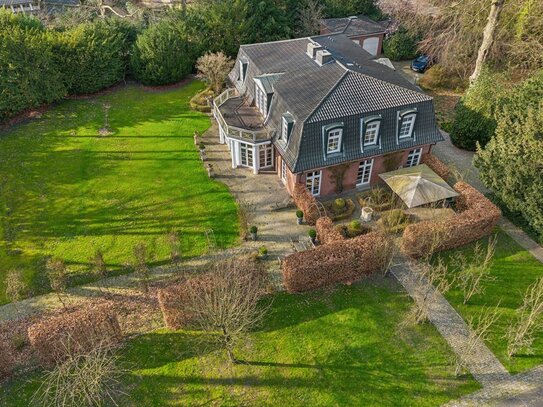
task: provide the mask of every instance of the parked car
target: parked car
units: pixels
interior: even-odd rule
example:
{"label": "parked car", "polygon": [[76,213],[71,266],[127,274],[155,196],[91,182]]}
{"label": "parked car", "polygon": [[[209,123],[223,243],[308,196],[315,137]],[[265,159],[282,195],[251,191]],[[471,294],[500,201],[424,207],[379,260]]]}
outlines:
{"label": "parked car", "polygon": [[430,57],[427,55],[421,55],[413,60],[411,64],[411,68],[413,71],[423,73],[427,69],[428,69],[432,62]]}

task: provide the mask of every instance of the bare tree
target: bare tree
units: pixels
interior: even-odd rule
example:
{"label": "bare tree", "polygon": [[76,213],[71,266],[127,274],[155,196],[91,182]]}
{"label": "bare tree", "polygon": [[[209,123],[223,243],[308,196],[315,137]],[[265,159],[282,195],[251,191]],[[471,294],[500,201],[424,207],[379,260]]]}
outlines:
{"label": "bare tree", "polygon": [[543,276],[528,288],[523,298],[523,302],[516,312],[516,319],[509,327],[506,336],[508,344],[507,350],[509,357],[516,355],[519,351],[524,350],[528,353],[532,353],[532,345],[537,335],[543,328]]}
{"label": "bare tree", "polygon": [[145,294],[149,291],[149,286],[150,270],[147,264],[147,245],[143,242],[139,242],[134,248],[133,252],[135,260],[134,269],[139,282],[142,289]]}
{"label": "bare tree", "polygon": [[167,236],[167,241],[170,251],[170,260],[174,266],[178,267],[182,260],[182,256],[181,241],[178,232],[172,230]]}
{"label": "bare tree", "polygon": [[63,296],[66,291],[68,283],[68,278],[67,269],[65,263],[60,259],[51,258],[47,261],[46,265],[47,275],[52,290],[56,293],[59,300],[64,308],[66,309],[66,305]]}
{"label": "bare tree", "polygon": [[477,242],[474,249],[473,255],[470,257],[461,253],[456,254],[453,262],[455,266],[459,271],[457,275],[457,279],[462,290],[464,297],[463,303],[466,304],[473,295],[483,293],[485,288],[483,284],[494,279],[490,274],[496,247],[497,239],[496,236],[489,239],[486,250]]}
{"label": "bare tree", "polygon": [[261,323],[269,307],[260,302],[265,288],[265,275],[258,267],[255,262],[233,258],[215,263],[210,272],[206,274],[204,279],[200,279],[187,282],[185,311],[191,316],[194,323],[198,328],[211,333],[217,333],[218,343],[226,352],[230,362],[236,363],[237,359],[234,355],[235,348],[242,342],[248,339],[248,332]]}
{"label": "bare tree", "polygon": [[407,314],[400,324],[401,327],[424,323],[429,320],[429,313],[431,308],[431,304],[435,302],[438,296],[446,293],[451,287],[452,283],[448,277],[448,271],[446,266],[441,257],[435,264],[425,263],[421,263],[415,266],[411,266],[415,269],[415,277],[418,281],[415,284],[415,288],[412,294],[414,302]]}
{"label": "bare tree", "polygon": [[299,26],[299,30],[298,34],[301,36],[310,36],[315,35],[320,33],[320,22],[324,17],[324,7],[319,1],[315,0],[305,0],[300,6],[298,13]]}
{"label": "bare tree", "polygon": [[470,77],[470,83],[472,84],[477,80],[488,57],[491,48],[494,42],[499,18],[504,4],[504,0],[493,0],[491,5],[487,23],[483,32],[483,39],[478,51],[478,53],[474,71]]}
{"label": "bare tree", "polygon": [[24,298],[27,286],[23,278],[22,272],[17,269],[13,269],[8,271],[5,281],[5,293],[7,298],[14,304],[18,312],[17,302]]}
{"label": "bare tree", "polygon": [[464,370],[468,370],[469,363],[473,360],[477,353],[479,345],[483,343],[487,340],[491,327],[497,322],[499,305],[494,308],[484,307],[477,318],[471,318],[468,323],[470,330],[464,346],[460,353],[456,353],[454,357],[455,375],[459,376]]}
{"label": "bare tree", "polygon": [[234,64],[233,60],[221,51],[217,53],[207,53],[199,58],[198,58],[196,66],[198,71],[198,77],[205,81],[213,90],[216,94],[220,93],[226,79]]}
{"label": "bare tree", "polygon": [[32,401],[37,405],[48,407],[67,407],[78,406],[89,407],[99,406],[109,403],[117,405],[116,399],[121,393],[119,379],[125,372],[120,366],[117,356],[110,346],[99,344],[91,350],[82,353],[67,340],[63,345],[66,349],[66,359],[56,365],[50,370],[46,371],[41,380],[41,385],[32,397]]}

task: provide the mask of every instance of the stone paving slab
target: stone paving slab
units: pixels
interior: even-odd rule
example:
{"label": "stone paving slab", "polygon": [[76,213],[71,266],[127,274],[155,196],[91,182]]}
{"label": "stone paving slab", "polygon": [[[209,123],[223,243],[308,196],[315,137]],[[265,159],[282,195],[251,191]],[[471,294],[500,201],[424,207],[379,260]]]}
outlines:
{"label": "stone paving slab", "polygon": [[[469,335],[470,329],[463,319],[442,295],[430,284],[421,280],[409,266],[405,261],[404,263],[396,265],[391,268],[391,272],[411,296],[423,285],[423,289],[431,293],[429,297],[435,300],[430,304],[429,315],[429,320],[434,325],[456,354],[460,355],[465,352],[467,341]],[[483,342],[479,342],[474,349],[474,353],[477,357],[472,357],[468,362],[468,369],[476,380],[484,386],[489,386],[496,385],[510,379],[510,375],[501,363]]]}

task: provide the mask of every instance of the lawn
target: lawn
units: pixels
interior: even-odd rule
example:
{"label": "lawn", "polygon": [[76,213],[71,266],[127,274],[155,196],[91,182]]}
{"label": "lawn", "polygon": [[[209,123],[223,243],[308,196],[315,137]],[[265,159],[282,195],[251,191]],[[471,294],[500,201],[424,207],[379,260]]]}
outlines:
{"label": "lawn", "polygon": [[[494,260],[491,271],[493,279],[484,284],[484,293],[480,295],[474,295],[466,305],[462,304],[463,300],[462,292],[455,286],[446,296],[449,301],[466,320],[477,317],[484,306],[498,307],[499,313],[499,319],[496,324],[491,330],[488,345],[498,358],[511,373],[517,373],[534,367],[539,364],[543,363],[543,331],[539,334],[534,344],[534,355],[519,355],[510,359],[507,355],[507,344],[504,336],[510,323],[514,318],[516,309],[521,305],[523,295],[527,288],[539,278],[543,276],[543,265],[539,262],[528,252],[521,247],[500,229],[498,233],[498,240]],[[464,248],[447,252],[442,255],[448,263],[454,254],[459,251],[469,254],[473,252],[474,243]],[[487,239],[484,239],[480,242],[486,245]]]}
{"label": "lawn", "polygon": [[[375,279],[335,290],[301,295],[278,294],[273,296],[272,311],[260,331],[253,333],[250,346],[239,349],[236,356],[246,363],[229,367],[224,363],[225,357],[221,351],[196,345],[196,332],[158,330],[130,340],[122,352],[122,360],[132,371],[123,381],[129,397],[120,404],[127,406],[218,405],[356,406],[361,405],[396,406],[438,406],[447,401],[476,390],[480,386],[469,376],[454,378],[449,348],[433,326],[427,324],[399,332],[398,325],[411,302],[393,279]],[[21,379],[5,388],[4,403],[13,406],[25,406],[37,382],[26,383]]]}
{"label": "lawn", "polygon": [[[100,248],[111,273],[127,272],[134,245],[142,241],[148,245],[150,261],[157,264],[166,260],[169,255],[165,235],[173,229],[181,234],[184,256],[195,256],[207,251],[205,231],[212,228],[220,247],[235,245],[238,235],[237,206],[225,185],[208,179],[193,142],[193,130],[205,131],[211,125],[208,116],[189,110],[189,98],[204,87],[196,81],[175,89],[152,91],[132,85],[91,99],[65,101],[45,113],[42,118],[12,128],[0,134],[0,303],[6,302],[3,284],[7,269],[17,267],[22,269],[33,295],[47,290],[43,267],[46,256],[58,257],[66,261],[72,276],[72,284],[89,281],[89,257]],[[104,124],[104,104],[109,104],[109,123],[112,134],[105,136],[98,135]]]}

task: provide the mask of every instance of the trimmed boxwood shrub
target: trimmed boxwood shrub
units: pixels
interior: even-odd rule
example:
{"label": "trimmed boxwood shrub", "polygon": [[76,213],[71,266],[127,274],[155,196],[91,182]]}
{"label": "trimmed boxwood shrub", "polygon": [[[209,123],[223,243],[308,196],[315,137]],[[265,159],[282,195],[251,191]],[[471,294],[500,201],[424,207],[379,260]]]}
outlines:
{"label": "trimmed boxwood shrub", "polygon": [[131,61],[132,72],[139,81],[146,85],[164,85],[177,83],[191,73],[195,62],[195,56],[187,37],[182,28],[175,20],[166,19],[154,24],[138,36],[134,46]]}
{"label": "trimmed boxwood shrub", "polygon": [[394,61],[406,60],[414,58],[417,54],[417,45],[418,39],[416,36],[411,34],[401,27],[397,32],[384,40],[383,45],[383,52],[386,57]]}
{"label": "trimmed boxwood shrub", "polygon": [[51,34],[54,44],[54,52],[56,61],[61,71],[63,80],[67,89],[70,94],[80,94],[93,93],[115,84],[124,78],[126,71],[127,54],[133,34],[127,26],[123,26],[113,20],[107,19],[78,25],[72,29],[56,34]]}

